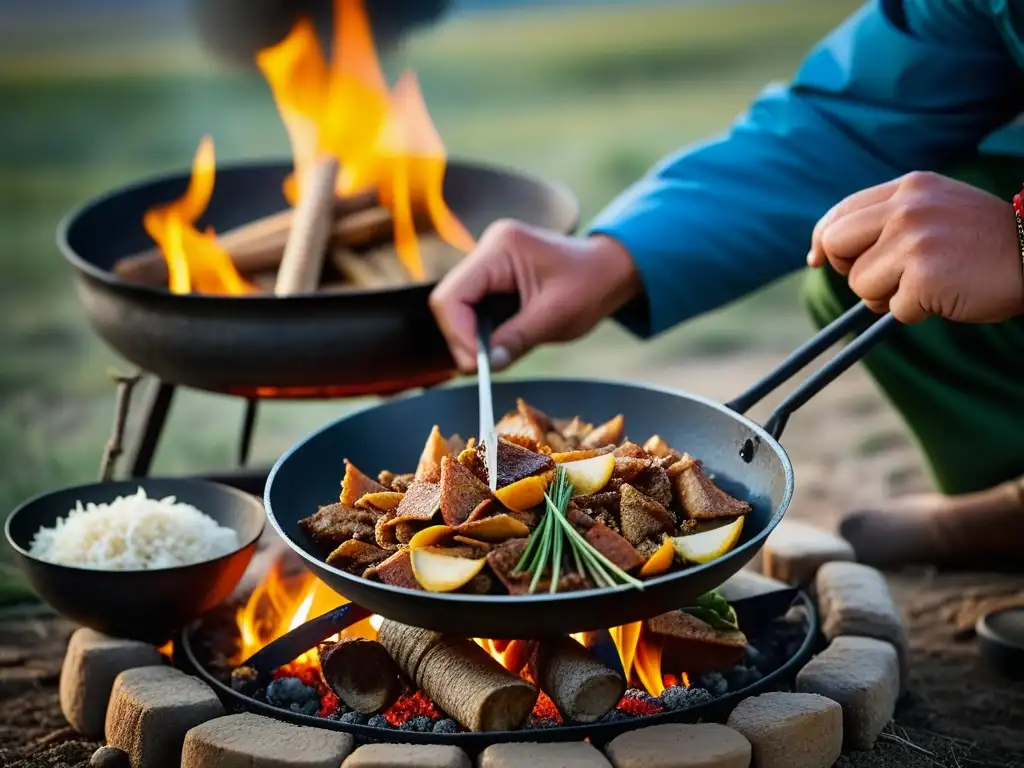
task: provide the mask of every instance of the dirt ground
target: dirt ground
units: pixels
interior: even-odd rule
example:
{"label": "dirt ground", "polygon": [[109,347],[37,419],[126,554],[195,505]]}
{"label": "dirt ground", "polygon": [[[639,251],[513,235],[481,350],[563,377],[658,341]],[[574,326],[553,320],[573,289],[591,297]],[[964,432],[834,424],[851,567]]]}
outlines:
{"label": "dirt ground", "polygon": [[[915,768],[929,766],[1005,768],[1024,765],[1024,683],[1011,683],[992,676],[981,668],[969,630],[975,618],[989,607],[1009,599],[1024,601],[1024,577],[977,574],[943,574],[922,570],[891,575],[890,582],[907,622],[911,643],[911,673],[909,691],[889,728],[873,751],[846,756],[837,764],[845,768]],[[831,527],[845,508],[877,502],[888,496],[928,487],[914,450],[896,420],[861,372],[852,370],[793,417],[784,440],[796,467],[797,489],[791,517]],[[56,683],[68,624],[51,618],[0,620],[0,765],[28,768],[85,765],[96,744],[80,741],[65,725],[58,706]],[[768,370],[775,358],[749,357],[661,368],[647,379],[719,398],[727,398]],[[762,418],[770,404],[755,411]]]}

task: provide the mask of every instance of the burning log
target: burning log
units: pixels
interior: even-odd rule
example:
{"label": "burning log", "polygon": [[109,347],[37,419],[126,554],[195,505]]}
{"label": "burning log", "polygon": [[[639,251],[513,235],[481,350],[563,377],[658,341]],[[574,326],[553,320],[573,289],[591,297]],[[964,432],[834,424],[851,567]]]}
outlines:
{"label": "burning log", "polygon": [[529,661],[529,671],[532,678],[552,700],[565,720],[578,723],[592,723],[613,709],[621,699],[626,689],[626,681],[620,673],[603,662],[590,650],[570,637],[562,637],[546,640],[536,644]]}
{"label": "burning log", "polygon": [[[290,208],[226,231],[218,236],[218,242],[230,255],[237,269],[246,275],[277,271],[293,224],[295,209]],[[122,258],[114,265],[113,272],[123,279],[146,285],[167,286],[168,274],[166,260],[159,248],[151,248],[138,254]],[[336,221],[332,228],[332,236],[352,238],[354,232],[357,243],[361,233],[367,231],[365,226],[355,226],[343,223],[357,213],[375,207],[377,200],[377,190],[368,190],[348,197],[336,199],[333,205],[333,214]],[[364,235],[363,245],[367,242]]]}
{"label": "burning log", "polygon": [[356,287],[368,289],[377,289],[390,286],[410,284],[413,280],[390,249],[377,249],[368,253],[356,253],[347,247],[338,245],[332,248],[330,258],[337,271]]}
{"label": "burning log", "polygon": [[284,250],[275,285],[275,295],[284,296],[315,291],[319,285],[327,242],[330,237],[335,185],[338,171],[338,161],[331,156],[317,162],[310,170],[304,184],[301,199],[296,209],[293,224]]}
{"label": "burning log", "polygon": [[364,714],[372,714],[384,710],[395,701],[401,689],[398,668],[385,648],[378,642],[362,638],[347,638],[335,643],[325,643],[320,646],[319,653],[322,674],[328,685],[349,708]]}
{"label": "burning log", "polygon": [[378,631],[378,640],[408,677],[439,707],[465,727],[473,731],[513,730],[522,726],[529,717],[539,695],[537,687],[508,671],[472,640],[452,637],[385,619]]}

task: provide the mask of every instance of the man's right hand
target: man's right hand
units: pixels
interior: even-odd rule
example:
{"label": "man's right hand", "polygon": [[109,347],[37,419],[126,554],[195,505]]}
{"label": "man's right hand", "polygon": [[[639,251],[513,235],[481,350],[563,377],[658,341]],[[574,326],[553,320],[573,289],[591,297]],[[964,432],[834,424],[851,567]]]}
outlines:
{"label": "man's right hand", "polygon": [[492,365],[499,370],[541,343],[571,341],[587,333],[602,319],[620,309],[641,290],[641,280],[630,255],[618,241],[601,235],[588,238],[570,237],[539,230],[514,221],[498,221],[485,231],[476,249],[465,257],[436,287],[430,297],[431,308],[449,344],[455,362],[463,372],[473,372],[476,367],[476,326],[475,305],[488,294],[519,293],[521,311],[496,329],[492,337]]}

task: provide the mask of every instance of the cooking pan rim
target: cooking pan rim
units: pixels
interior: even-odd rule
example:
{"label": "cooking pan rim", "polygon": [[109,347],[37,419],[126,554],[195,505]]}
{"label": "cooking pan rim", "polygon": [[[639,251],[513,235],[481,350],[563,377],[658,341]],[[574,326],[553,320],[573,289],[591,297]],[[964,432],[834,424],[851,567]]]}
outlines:
{"label": "cooking pan rim", "polygon": [[[143,188],[178,179],[187,179],[192,170],[186,168],[148,176],[141,179],[123,184],[98,195],[75,207],[61,218],[56,228],[56,243],[64,258],[79,271],[112,288],[124,290],[141,297],[176,298],[204,304],[215,303],[221,307],[224,301],[247,302],[253,305],[269,304],[288,305],[314,300],[335,302],[341,297],[375,298],[408,295],[431,289],[438,281],[426,281],[388,288],[355,288],[339,293],[307,292],[283,296],[267,293],[236,295],[204,294],[200,293],[176,294],[167,290],[122,279],[111,270],[101,268],[81,257],[68,241],[68,234],[74,224],[95,209],[117,197],[138,191]],[[571,205],[573,210],[567,231],[575,231],[579,224],[581,213],[579,200],[567,185],[540,175],[502,164],[467,158],[456,157],[447,159],[447,167],[454,166],[515,177],[549,189]],[[271,170],[291,166],[292,160],[284,158],[258,158],[225,163],[218,166],[217,172],[245,170]]]}
{"label": "cooking pan rim", "polygon": [[[564,602],[577,599],[605,597],[615,593],[638,589],[629,585],[596,588],[585,590],[515,596],[507,595],[477,595],[458,593],[440,593],[409,589],[366,580],[338,569],[306,551],[283,530],[273,511],[270,495],[276,474],[287,460],[310,441],[344,421],[390,403],[385,401],[358,408],[321,427],[294,444],[276,461],[268,475],[264,493],[264,506],[268,521],[293,551],[316,568],[325,570],[342,579],[401,597],[416,599],[431,599],[470,606],[514,603],[534,605]],[[645,587],[655,587],[709,570],[725,559],[730,559],[749,549],[757,550],[782,519],[791,502],[794,490],[794,474],[791,460],[780,442],[757,422],[717,401],[668,386],[610,378],[586,378],[552,376],[504,377],[494,385],[499,386],[546,383],[624,386],[650,392],[681,397],[711,408],[747,426],[758,436],[763,447],[770,447],[780,459],[786,483],[782,498],[763,529],[749,540],[710,562],[643,580]],[[471,382],[434,388],[449,390],[477,390],[477,383]],[[398,396],[402,399],[419,397],[431,390]]]}

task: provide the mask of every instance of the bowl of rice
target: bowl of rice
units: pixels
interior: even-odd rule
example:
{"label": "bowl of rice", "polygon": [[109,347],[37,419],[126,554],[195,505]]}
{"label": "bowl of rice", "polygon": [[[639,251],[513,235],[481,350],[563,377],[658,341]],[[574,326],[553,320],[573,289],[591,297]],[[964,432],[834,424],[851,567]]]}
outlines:
{"label": "bowl of rice", "polygon": [[6,521],[5,532],[19,565],[37,594],[60,614],[79,624],[113,636],[163,643],[199,616],[223,602],[234,590],[250,561],[265,524],[265,512],[259,498],[222,484],[187,478],[150,478],[119,482],[104,482],[65,488],[29,499],[12,512]]}

